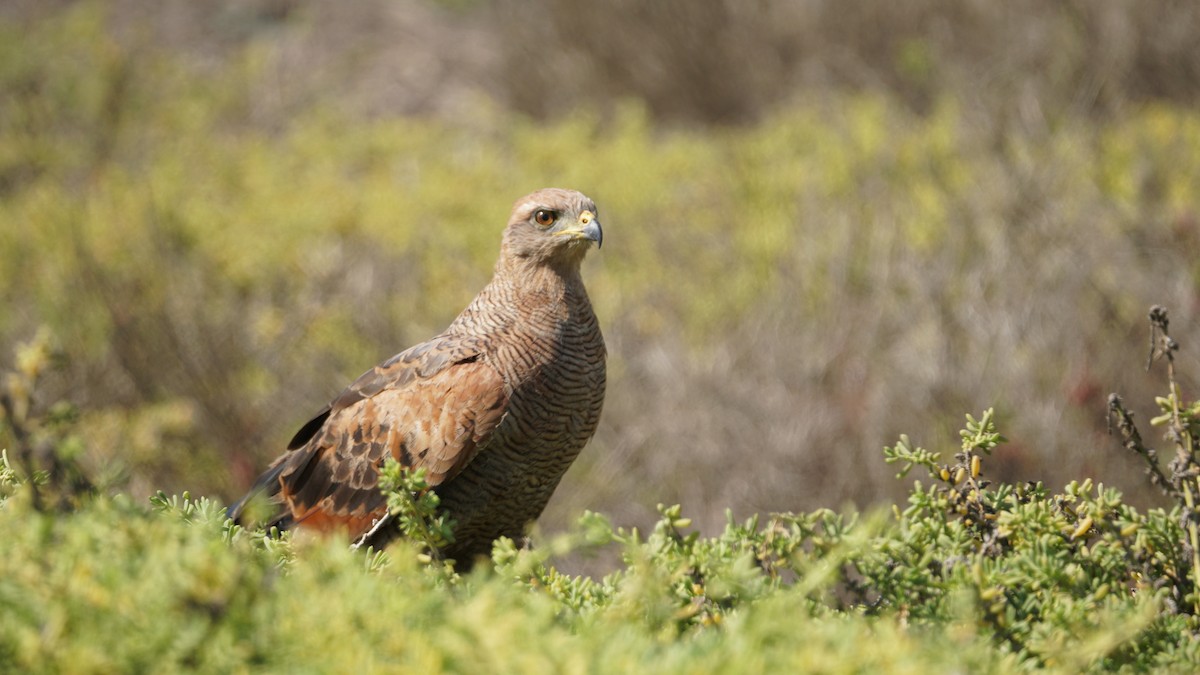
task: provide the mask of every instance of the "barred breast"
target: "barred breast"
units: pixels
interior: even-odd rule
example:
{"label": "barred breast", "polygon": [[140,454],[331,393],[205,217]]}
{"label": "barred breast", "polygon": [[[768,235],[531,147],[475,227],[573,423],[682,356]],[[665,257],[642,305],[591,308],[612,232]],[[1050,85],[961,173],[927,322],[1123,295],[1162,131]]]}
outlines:
{"label": "barred breast", "polygon": [[563,280],[559,296],[529,298],[501,285],[484,292],[460,319],[459,328],[496,335],[485,360],[500,372],[511,393],[508,410],[489,442],[455,480],[438,488],[443,506],[456,521],[455,544],[444,552],[448,557],[461,560],[489,554],[493,540],[503,535],[521,541],[527,526],[540,515],[563,476],[598,427],[606,387],[606,352],[602,335],[583,286],[577,279]]}

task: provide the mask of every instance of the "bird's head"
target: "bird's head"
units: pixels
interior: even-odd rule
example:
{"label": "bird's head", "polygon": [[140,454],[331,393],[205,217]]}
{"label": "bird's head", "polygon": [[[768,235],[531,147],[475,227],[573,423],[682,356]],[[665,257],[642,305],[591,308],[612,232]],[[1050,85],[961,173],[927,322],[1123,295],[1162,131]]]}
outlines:
{"label": "bird's head", "polygon": [[595,203],[582,193],[572,190],[545,187],[518,200],[515,204],[503,238],[502,249],[504,255],[535,264],[565,265],[577,267],[592,244],[601,246],[603,235]]}

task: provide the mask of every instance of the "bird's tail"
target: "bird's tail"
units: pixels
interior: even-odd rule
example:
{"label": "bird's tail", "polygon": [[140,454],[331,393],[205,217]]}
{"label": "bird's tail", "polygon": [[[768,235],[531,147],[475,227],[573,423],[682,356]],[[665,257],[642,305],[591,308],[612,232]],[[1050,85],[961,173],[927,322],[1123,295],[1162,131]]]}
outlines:
{"label": "bird's tail", "polygon": [[[279,480],[284,468],[284,462],[278,461],[258,477],[253,485],[245,495],[229,506],[226,513],[227,517],[240,525],[245,525],[244,518],[247,506],[255,502],[261,497],[272,498],[279,492],[280,486]],[[268,526],[276,526],[282,529],[287,529],[291,524],[286,517],[288,511],[284,508],[283,513],[274,516],[268,522]]]}

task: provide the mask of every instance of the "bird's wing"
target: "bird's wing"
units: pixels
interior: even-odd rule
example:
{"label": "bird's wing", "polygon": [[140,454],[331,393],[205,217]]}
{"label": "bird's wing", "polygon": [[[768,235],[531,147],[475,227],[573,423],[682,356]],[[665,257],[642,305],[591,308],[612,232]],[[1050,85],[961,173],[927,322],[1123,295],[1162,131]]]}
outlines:
{"label": "bird's wing", "polygon": [[443,336],[405,351],[362,375],[325,409],[301,429],[289,445],[290,451],[262,475],[262,488],[277,494],[287,509],[282,521],[319,529],[348,528],[356,537],[386,512],[386,499],[377,488],[379,470],[389,455],[410,468],[425,468],[428,484],[436,486],[458,474],[483,447],[507,410],[508,396],[502,376],[481,357],[485,347],[479,338]]}

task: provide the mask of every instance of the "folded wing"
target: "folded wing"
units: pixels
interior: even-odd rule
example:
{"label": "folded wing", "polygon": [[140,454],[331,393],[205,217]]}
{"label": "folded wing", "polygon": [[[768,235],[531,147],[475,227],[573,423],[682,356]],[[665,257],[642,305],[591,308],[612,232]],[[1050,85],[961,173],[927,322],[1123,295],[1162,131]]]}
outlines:
{"label": "folded wing", "polygon": [[[297,525],[323,530],[345,528],[356,538],[386,513],[386,499],[378,489],[378,472],[389,455],[409,468],[426,468],[429,485],[437,486],[457,475],[479,453],[506,412],[508,397],[502,377],[483,357],[485,345],[477,338],[443,336],[407,350],[361,376],[296,434],[285,454],[261,476],[255,488],[276,497],[285,508],[273,522],[282,527]],[[246,499],[230,508],[230,516],[237,518]]]}

